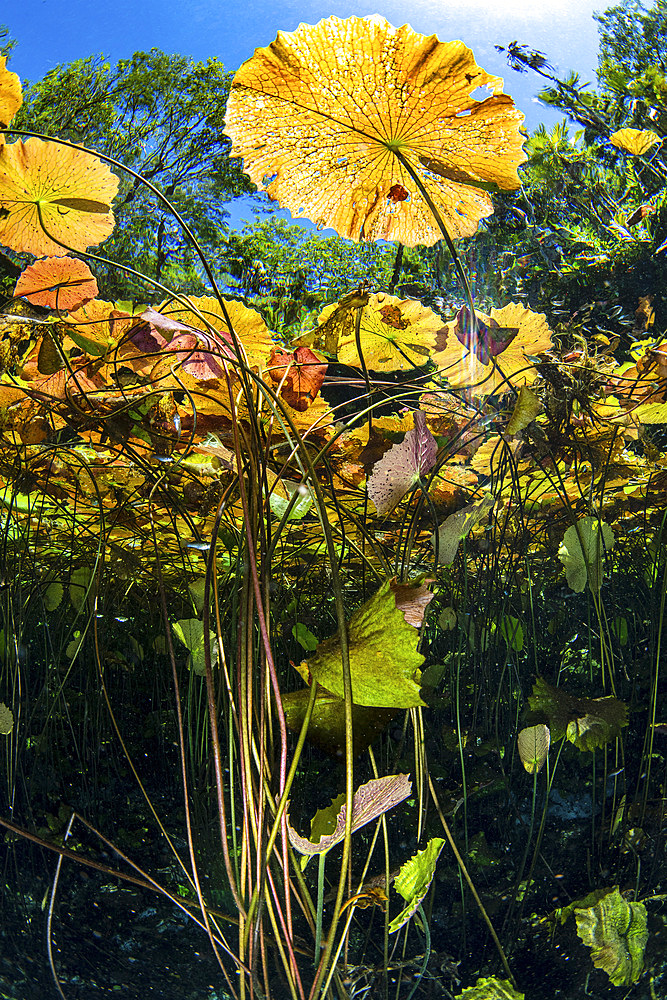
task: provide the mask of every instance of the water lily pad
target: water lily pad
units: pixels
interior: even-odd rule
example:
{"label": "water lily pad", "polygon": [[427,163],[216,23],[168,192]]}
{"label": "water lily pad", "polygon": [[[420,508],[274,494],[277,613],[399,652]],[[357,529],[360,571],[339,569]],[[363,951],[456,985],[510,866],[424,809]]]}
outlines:
{"label": "water lily pad", "polygon": [[605,554],[614,546],[615,539],[613,531],[609,525],[592,517],[584,517],[566,531],[557,555],[565,568],[568,587],[579,594],[584,590],[587,582],[592,592],[599,592],[603,576],[603,562]]}
{"label": "water lily pad", "polygon": [[558,740],[564,736],[580,750],[593,750],[597,747],[601,747],[620,734],[620,729],[628,724],[626,704],[612,696],[594,699],[582,698],[571,695],[562,689],[551,686],[542,678],[538,677],[533,687],[533,691],[528,700],[532,713],[546,717],[553,739]]}
{"label": "water lily pad", "polygon": [[[198,675],[205,675],[205,643],[203,622],[198,619],[178,620],[172,624],[172,630],[177,637],[189,650],[188,666]],[[218,649],[215,632],[209,630],[209,641],[211,664],[216,665],[218,658]]]}

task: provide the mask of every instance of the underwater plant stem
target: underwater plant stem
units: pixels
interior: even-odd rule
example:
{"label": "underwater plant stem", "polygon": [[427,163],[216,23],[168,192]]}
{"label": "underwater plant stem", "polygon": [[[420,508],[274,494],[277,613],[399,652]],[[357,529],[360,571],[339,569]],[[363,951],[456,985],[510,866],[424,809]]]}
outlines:
{"label": "underwater plant stem", "polygon": [[[358,306],[355,311],[355,343],[366,387],[368,399],[370,404],[372,391],[370,379],[363,352],[361,341],[361,322],[363,306]],[[369,435],[372,428],[372,407],[369,407],[367,418],[369,430]]]}
{"label": "underwater plant stem", "polygon": [[516,983],[500,941],[491,921],[468,872],[462,857],[457,847],[443,813],[430,774],[428,780],[430,792],[444,831],[462,873],[469,887],[492,937],[498,952],[506,974],[512,985],[516,988]]}
{"label": "underwater plant stem", "polygon": [[430,959],[431,949],[431,937],[429,924],[424,911],[422,903],[417,906],[417,912],[421,918],[425,941],[424,956],[423,962],[419,972],[415,978],[412,988],[406,998],[406,1000],[411,1000],[418,988],[426,971]]}
{"label": "underwater plant stem", "polygon": [[[63,856],[59,855],[56,865],[56,869],[49,897],[46,932],[47,951],[50,970],[51,970],[54,985],[62,1000],[67,1000],[63,991],[58,977],[53,954],[52,923],[55,901],[59,879],[62,866]],[[71,832],[76,813],[72,812],[63,837],[63,844],[66,842]]]}
{"label": "underwater plant stem", "polygon": [[644,783],[642,793],[641,820],[643,824],[647,807],[650,783],[651,764],[653,759],[653,747],[656,728],[656,717],[659,694],[659,681],[663,626],[665,618],[665,611],[667,596],[667,559],[665,559],[661,589],[660,602],[660,607],[657,624],[657,638],[650,698],[650,722],[647,728],[644,757],[645,761],[645,768]]}
{"label": "underwater plant stem", "polygon": [[473,329],[476,329],[476,317],[472,292],[464,269],[458,254],[440,213],[428,192],[418,173],[400,151],[393,149],[392,151],[403,167],[410,175],[414,181],[432,213],[437,224],[440,229],[453,261],[470,313],[470,319]]}
{"label": "underwater plant stem", "polygon": [[505,917],[502,933],[505,937],[505,929],[512,919],[515,909],[518,892],[520,888],[528,857],[532,840],[534,829],[536,806],[537,780],[538,770],[533,770],[533,787],[531,805],[531,816],[527,839],[522,858],[515,881],[515,889]]}
{"label": "underwater plant stem", "polygon": [[[547,816],[550,794],[555,776],[561,753],[566,741],[566,737],[564,735],[561,739],[560,744],[553,769],[549,772],[549,759],[547,755],[547,782],[545,802],[529,872],[526,881],[526,893],[532,881],[533,874],[539,853]],[[523,906],[523,901],[522,899],[521,910]],[[525,893],[523,898],[525,901]]]}
{"label": "underwater plant stem", "polygon": [[393,295],[401,273],[405,246],[399,242],[396,254],[392,276],[389,285],[389,290]]}
{"label": "underwater plant stem", "polygon": [[324,882],[326,855],[327,852],[321,852],[318,857],[317,905],[316,918],[314,960],[315,967],[317,967],[321,946],[323,906],[324,894]]}

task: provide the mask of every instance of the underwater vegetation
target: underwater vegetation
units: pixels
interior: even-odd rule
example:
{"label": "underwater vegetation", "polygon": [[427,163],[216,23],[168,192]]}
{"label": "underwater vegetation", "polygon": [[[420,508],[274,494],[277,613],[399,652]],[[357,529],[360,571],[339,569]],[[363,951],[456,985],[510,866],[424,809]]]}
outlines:
{"label": "underwater vegetation", "polygon": [[[587,115],[605,144],[609,185],[628,218],[574,235],[562,251],[544,237],[556,198],[554,177],[583,156],[564,133],[525,137],[522,112],[461,41],[444,43],[374,15],[304,24],[255,52],[232,79],[223,122],[231,156],[276,203],[355,244],[390,243],[383,281],[298,278],[278,295],[269,275],[230,294],[172,197],[117,159],[66,139],[11,126],[24,100],[19,79],[0,58],[0,234],[11,285],[0,319],[0,523],[2,527],[0,734],[3,744],[4,938],[18,957],[2,957],[1,982],[27,1000],[40,962],[26,952],[25,935],[39,923],[43,977],[59,996],[83,996],[82,975],[112,981],[110,951],[151,953],[146,921],[171,944],[169,962],[143,957],[162,990],[239,998],[463,997],[481,999],[592,996],[657,997],[665,994],[666,733],[663,630],[667,592],[667,353],[660,325],[661,288],[633,288],[634,301],[612,301],[639,242],[665,254],[659,228],[635,239],[627,228],[664,217],[666,115],[639,106],[614,123],[572,84],[558,83],[542,55],[513,42],[509,60],[545,74],[574,115]],[[126,262],[109,261],[100,248],[115,229],[114,202],[128,174],[181,229],[205,293],[193,295]],[[481,231],[479,247],[512,243],[497,274],[472,273],[465,256]],[[399,281],[422,249],[436,286],[414,296]],[[107,300],[99,289],[111,269],[143,297]],[[584,277],[612,273],[599,299],[577,305]],[[528,222],[523,170],[531,169],[543,228]],[[521,221],[503,237],[492,220],[497,215]]]}

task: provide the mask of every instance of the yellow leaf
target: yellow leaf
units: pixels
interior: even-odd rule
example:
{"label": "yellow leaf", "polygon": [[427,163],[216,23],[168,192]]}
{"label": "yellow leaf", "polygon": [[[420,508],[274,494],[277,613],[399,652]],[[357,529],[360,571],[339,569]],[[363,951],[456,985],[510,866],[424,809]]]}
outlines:
{"label": "yellow leaf", "polygon": [[65,256],[70,250],[83,251],[104,241],[114,229],[114,219],[110,206],[118,187],[118,179],[93,153],[68,148],[55,142],[31,138],[24,142],[18,141],[0,146],[0,242],[13,250],[32,253],[36,256]]}
{"label": "yellow leaf", "polygon": [[[240,302],[231,299],[225,301],[225,309],[236,334],[243,347],[248,364],[252,367],[266,365],[276,342],[261,316],[256,310],[247,307]],[[217,298],[210,296],[189,298],[190,308],[186,308],[179,302],[163,303],[156,308],[162,315],[188,325],[209,334],[212,330],[224,334],[229,332],[229,325]]]}
{"label": "yellow leaf", "polygon": [[[526,159],[519,129],[524,117],[502,91],[503,81],[478,67],[471,52],[460,40],[447,43],[416,33],[408,24],[396,29],[378,14],[369,17],[329,18],[314,25],[302,24],[292,33],[279,32],[276,40],[242,65],[234,78],[226,112],[226,130],[233,142],[231,155],[242,157],[249,177],[295,215],[311,218],[319,228],[332,227],[342,236],[357,240],[399,240],[407,246],[435,244],[442,236],[428,205],[399,156],[419,175],[453,238],[474,234],[479,221],[494,212],[487,189],[515,190],[519,185],[517,167]],[[487,87],[491,95],[480,101],[471,96],[479,87]]]}
{"label": "yellow leaf", "polygon": [[610,142],[618,148],[633,155],[643,155],[655,145],[662,141],[660,137],[654,132],[650,130],[641,130],[630,128],[625,128],[613,133],[610,137]]}
{"label": "yellow leaf", "polygon": [[488,357],[488,364],[483,364],[479,357],[460,342],[454,334],[455,320],[447,324],[447,346],[433,356],[433,360],[452,387],[470,387],[475,396],[484,397],[497,392],[506,392],[510,389],[532,384],[537,377],[538,371],[527,355],[539,355],[551,346],[551,333],[544,315],[532,312],[520,303],[510,303],[501,309],[491,309],[490,316],[477,312],[477,318],[487,325],[492,319],[502,328],[517,328],[518,332],[505,349],[494,357]]}
{"label": "yellow leaf", "polygon": [[[6,57],[0,55],[0,127],[8,127],[12,119],[22,104],[22,95],[20,79],[18,75],[6,69]],[[4,136],[0,134],[0,145],[4,144]]]}

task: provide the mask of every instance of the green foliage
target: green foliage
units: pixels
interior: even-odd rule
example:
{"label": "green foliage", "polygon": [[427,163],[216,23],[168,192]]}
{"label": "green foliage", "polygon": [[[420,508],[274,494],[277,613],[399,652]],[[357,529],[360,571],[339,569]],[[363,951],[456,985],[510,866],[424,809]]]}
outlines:
{"label": "green foliage", "polygon": [[565,568],[568,586],[575,592],[581,593],[588,583],[590,590],[595,593],[599,592],[602,584],[604,560],[607,553],[613,548],[615,540],[613,531],[609,525],[594,518],[588,517],[582,519],[567,529],[559,549],[558,555]]}
{"label": "green foliage", "polygon": [[621,701],[612,696],[594,699],[579,698],[550,685],[539,676],[533,686],[533,691],[528,700],[533,716],[546,718],[553,740],[559,740],[564,736],[580,750],[593,751],[620,735],[620,729],[628,725],[627,706]]}
{"label": "green foliage", "polygon": [[648,939],[646,906],[642,903],[625,901],[617,887],[607,892],[592,905],[574,907],[578,936],[590,948],[593,964],[607,973],[611,982],[617,986],[629,986],[638,980],[644,968],[644,953]]}
{"label": "green foliage", "polygon": [[14,725],[14,715],[10,708],[0,701],[0,734],[4,735],[8,735],[12,732]]}
{"label": "green foliage", "polygon": [[392,920],[389,927],[390,933],[394,933],[402,927],[414,914],[422,902],[433,880],[438,859],[445,843],[444,838],[432,838],[425,848],[414,855],[402,866],[394,885],[397,892],[403,897],[407,904],[398,916]]}
{"label": "green foliage", "polygon": [[508,980],[501,980],[496,977],[479,977],[475,986],[468,987],[455,996],[455,1000],[524,1000],[525,994],[516,990]]}
{"label": "green foliage", "polygon": [[[204,676],[206,672],[205,653],[205,639],[203,622],[198,619],[185,619],[172,623],[172,629],[174,634],[187,648],[189,652],[188,663],[189,668],[197,675]],[[218,657],[218,651],[215,632],[209,631],[209,649],[212,666],[216,664]]]}
{"label": "green foliage", "polygon": [[[388,708],[407,708],[422,704],[419,687],[421,665],[424,658],[416,649],[418,638],[418,631],[405,620],[403,613],[398,608],[388,580],[378,591],[353,614],[348,625],[349,655],[353,703],[362,706]],[[344,696],[340,638],[338,634],[319,643],[315,655],[308,660],[308,668],[313,678],[340,698]]]}

